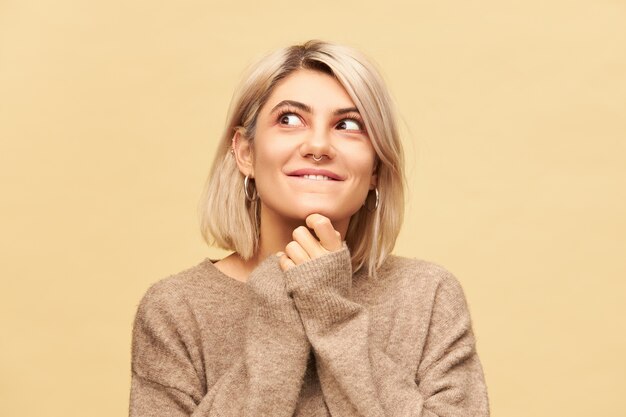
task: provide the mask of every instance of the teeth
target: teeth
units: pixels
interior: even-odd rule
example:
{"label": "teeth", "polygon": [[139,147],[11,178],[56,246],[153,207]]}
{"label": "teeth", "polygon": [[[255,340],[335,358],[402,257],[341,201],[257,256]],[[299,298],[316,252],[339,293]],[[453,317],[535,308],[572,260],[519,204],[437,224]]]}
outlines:
{"label": "teeth", "polygon": [[315,180],[330,180],[330,177],[322,175],[303,175],[303,178]]}

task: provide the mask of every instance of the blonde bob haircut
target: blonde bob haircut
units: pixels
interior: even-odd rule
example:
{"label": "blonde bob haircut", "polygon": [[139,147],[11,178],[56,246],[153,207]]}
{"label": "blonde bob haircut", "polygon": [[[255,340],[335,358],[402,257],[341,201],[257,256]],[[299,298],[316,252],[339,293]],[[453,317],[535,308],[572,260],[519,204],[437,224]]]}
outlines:
{"label": "blonde bob haircut", "polygon": [[256,121],[262,108],[278,83],[292,73],[300,69],[320,71],[335,77],[352,99],[364,120],[367,132],[376,153],[377,186],[379,193],[379,203],[377,209],[369,211],[375,204],[375,191],[370,191],[363,206],[351,217],[345,239],[350,251],[354,273],[366,265],[369,276],[374,276],[394,247],[403,220],[404,210],[404,156],[398,132],[393,104],[382,78],[372,63],[361,53],[349,47],[316,40],[280,49],[264,57],[250,68],[233,95],[226,123],[199,205],[199,211],[202,235],[208,244],[236,252],[244,259],[250,259],[258,250],[260,223],[260,201],[247,201],[244,192],[244,178],[230,152],[233,137],[236,131],[254,147]]}

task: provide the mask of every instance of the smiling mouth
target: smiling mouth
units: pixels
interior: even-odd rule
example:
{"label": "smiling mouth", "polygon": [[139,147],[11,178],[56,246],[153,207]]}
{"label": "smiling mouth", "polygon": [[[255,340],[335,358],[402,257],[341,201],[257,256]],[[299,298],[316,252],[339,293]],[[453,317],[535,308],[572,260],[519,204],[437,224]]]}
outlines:
{"label": "smiling mouth", "polygon": [[296,176],[298,178],[302,178],[311,180],[322,181],[336,181],[334,179],[324,175],[316,175],[306,174],[308,175]]}
{"label": "smiling mouth", "polygon": [[298,178],[316,181],[333,181],[340,182],[344,180],[344,177],[329,170],[324,169],[308,168],[304,167],[304,168],[294,170],[290,172],[286,172],[287,176]]}

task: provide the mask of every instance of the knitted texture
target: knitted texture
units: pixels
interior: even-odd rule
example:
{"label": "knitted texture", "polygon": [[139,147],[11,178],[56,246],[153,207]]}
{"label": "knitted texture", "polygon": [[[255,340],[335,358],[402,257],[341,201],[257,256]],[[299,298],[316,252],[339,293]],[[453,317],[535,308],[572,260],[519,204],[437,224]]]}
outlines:
{"label": "knitted texture", "polygon": [[133,328],[130,416],[288,416],[382,417],[489,416],[489,404],[483,371],[478,355],[468,307],[461,285],[456,278],[441,266],[429,262],[390,255],[379,270],[376,279],[368,278],[364,269],[353,275],[348,248],[344,243],[343,248],[282,272],[276,256],[270,256],[256,268],[245,283],[226,276],[208,259],[191,268],[161,280],[150,287],[139,304]]}

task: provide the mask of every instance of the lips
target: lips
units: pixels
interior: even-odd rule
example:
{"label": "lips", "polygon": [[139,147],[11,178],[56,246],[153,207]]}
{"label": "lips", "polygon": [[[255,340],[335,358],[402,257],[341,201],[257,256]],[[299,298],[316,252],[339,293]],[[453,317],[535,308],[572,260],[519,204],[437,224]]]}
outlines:
{"label": "lips", "polygon": [[344,179],[343,177],[331,171],[322,169],[304,168],[306,169],[299,169],[288,173],[289,176],[303,177],[306,175],[323,176],[327,177],[331,180],[339,181],[343,181]]}

